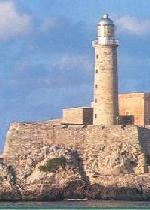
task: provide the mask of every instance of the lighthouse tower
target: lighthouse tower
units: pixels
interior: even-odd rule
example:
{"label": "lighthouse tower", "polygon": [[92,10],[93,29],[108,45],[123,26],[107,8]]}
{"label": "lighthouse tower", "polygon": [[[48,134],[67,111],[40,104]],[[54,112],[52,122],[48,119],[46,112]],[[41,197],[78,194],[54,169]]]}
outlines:
{"label": "lighthouse tower", "polygon": [[115,38],[115,31],[114,29],[115,27],[112,20],[110,19],[108,14],[105,14],[101,19],[98,24],[97,27],[97,39],[91,43],[95,50],[95,64],[94,83],[94,87],[93,118],[93,124],[96,125],[113,125],[117,124],[118,120],[118,86],[117,63],[117,52],[118,42]]}

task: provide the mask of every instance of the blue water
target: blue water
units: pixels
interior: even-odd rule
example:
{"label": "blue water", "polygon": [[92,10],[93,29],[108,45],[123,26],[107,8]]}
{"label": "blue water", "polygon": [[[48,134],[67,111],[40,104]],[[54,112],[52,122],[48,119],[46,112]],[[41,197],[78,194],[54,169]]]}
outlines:
{"label": "blue water", "polygon": [[130,209],[128,210],[137,209],[150,209],[150,202],[137,202],[119,201],[59,201],[55,202],[0,202],[0,209],[37,209],[35,210],[42,209],[119,209]]}

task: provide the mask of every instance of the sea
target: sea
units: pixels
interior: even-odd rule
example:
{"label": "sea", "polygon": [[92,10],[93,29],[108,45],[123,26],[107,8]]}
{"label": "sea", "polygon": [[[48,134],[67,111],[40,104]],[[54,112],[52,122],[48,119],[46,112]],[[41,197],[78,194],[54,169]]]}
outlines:
{"label": "sea", "polygon": [[22,210],[29,209],[33,210],[34,208],[35,210],[42,209],[40,210],[49,209],[63,209],[84,209],[82,210],[89,209],[115,209],[117,210],[126,209],[130,210],[135,209],[150,209],[150,202],[146,202],[138,201],[140,202],[118,201],[105,201],[93,200],[91,201],[66,201],[48,202],[0,202],[0,209],[6,210],[11,209],[18,210],[18,209]]}

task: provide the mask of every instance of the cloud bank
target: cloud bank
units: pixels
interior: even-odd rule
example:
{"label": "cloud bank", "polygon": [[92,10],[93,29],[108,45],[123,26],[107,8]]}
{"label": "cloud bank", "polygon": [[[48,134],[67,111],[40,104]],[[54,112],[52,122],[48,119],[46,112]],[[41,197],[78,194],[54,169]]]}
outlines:
{"label": "cloud bank", "polygon": [[117,23],[119,30],[125,31],[131,34],[135,35],[139,35],[139,36],[143,35],[147,35],[150,34],[150,20],[145,20],[139,19],[135,17],[126,15],[127,16],[124,16],[120,17],[117,21]]}
{"label": "cloud bank", "polygon": [[31,18],[30,16],[26,14],[22,14],[18,12],[16,7],[13,1],[3,1],[1,2],[0,3],[0,40],[6,40],[6,39],[14,37],[19,35],[23,35],[29,32],[31,28]]}

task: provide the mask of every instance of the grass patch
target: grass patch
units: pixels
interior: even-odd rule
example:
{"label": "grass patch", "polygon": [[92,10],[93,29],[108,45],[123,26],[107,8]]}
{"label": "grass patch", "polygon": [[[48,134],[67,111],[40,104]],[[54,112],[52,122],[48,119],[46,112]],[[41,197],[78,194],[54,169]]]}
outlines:
{"label": "grass patch", "polygon": [[1,175],[0,177],[0,185],[1,185],[3,181],[3,177]]}
{"label": "grass patch", "polygon": [[39,166],[40,171],[45,172],[56,172],[57,169],[58,171],[59,167],[62,167],[64,170],[65,168],[66,162],[65,158],[54,158],[49,160],[48,160],[45,165],[41,166]]}

